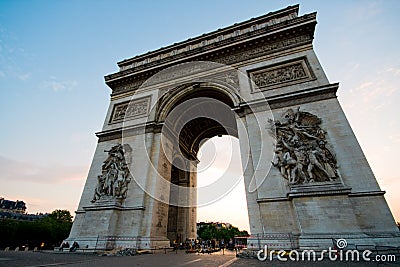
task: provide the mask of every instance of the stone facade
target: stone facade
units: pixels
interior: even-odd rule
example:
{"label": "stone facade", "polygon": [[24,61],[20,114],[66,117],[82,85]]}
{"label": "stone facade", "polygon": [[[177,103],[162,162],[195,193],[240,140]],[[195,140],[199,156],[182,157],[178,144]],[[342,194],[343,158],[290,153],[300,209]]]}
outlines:
{"label": "stone facade", "polygon": [[[284,9],[142,55],[118,63],[121,71],[104,77],[113,92],[102,131],[97,134],[99,140],[68,241],[77,241],[83,246],[104,249],[121,246],[146,248],[158,246],[169,246],[170,241],[196,238],[196,200],[202,189],[197,187],[196,177],[198,148],[202,140],[224,133],[239,137],[251,232],[250,247],[259,247],[277,237],[276,247],[325,248],[332,245],[332,238],[346,238],[356,243],[369,244],[400,244],[396,224],[373,174],[336,97],[339,84],[330,84],[313,50],[312,42],[316,23],[316,13],[298,16],[298,6],[291,6]],[[115,183],[126,181],[123,195],[107,197],[106,183],[99,182],[99,175],[110,176]],[[110,158],[110,151],[117,147],[123,151]],[[125,163],[130,172],[129,177],[120,174],[125,174]],[[106,164],[118,164],[111,168],[104,169]],[[218,100],[219,105],[209,100]]]}

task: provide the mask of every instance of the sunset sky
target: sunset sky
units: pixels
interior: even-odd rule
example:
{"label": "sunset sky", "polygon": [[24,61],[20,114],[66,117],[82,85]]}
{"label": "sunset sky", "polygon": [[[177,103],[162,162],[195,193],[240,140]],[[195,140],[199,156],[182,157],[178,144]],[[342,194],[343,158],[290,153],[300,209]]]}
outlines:
{"label": "sunset sky", "polygon": [[[152,1],[73,1],[22,1],[1,0],[0,5],[0,119],[1,123],[0,154],[0,198],[26,201],[29,213],[48,212],[58,209],[76,210],[97,143],[95,133],[101,130],[109,103],[110,89],[105,85],[103,76],[118,71],[116,62],[255,17],[299,3],[301,15],[317,11],[317,24],[314,43],[314,48],[331,83],[340,82],[338,98],[378,181],[396,219],[400,221],[400,175],[397,171],[400,147],[400,54],[399,49],[400,1],[284,1],[280,0],[258,1],[254,0]],[[198,221],[229,221],[243,229],[248,229],[244,185],[240,183],[232,192],[218,203],[199,209]],[[204,145],[201,160],[205,165],[215,150],[215,161],[221,163],[198,172],[199,184],[206,184],[220,175],[229,175],[236,179],[241,177],[240,163],[229,169],[220,169],[225,158],[223,151],[232,151],[232,162],[236,163],[240,161],[237,138],[215,138]]]}

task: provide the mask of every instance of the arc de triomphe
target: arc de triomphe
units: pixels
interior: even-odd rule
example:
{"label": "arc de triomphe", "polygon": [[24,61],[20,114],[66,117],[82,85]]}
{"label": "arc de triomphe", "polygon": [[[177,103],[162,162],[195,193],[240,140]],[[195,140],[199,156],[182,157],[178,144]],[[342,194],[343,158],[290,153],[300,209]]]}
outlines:
{"label": "arc de triomphe", "polygon": [[197,153],[203,141],[218,135],[230,135],[239,138],[251,233],[248,246],[260,247],[264,244],[284,248],[326,248],[332,245],[332,238],[346,238],[350,243],[375,244],[400,244],[398,230],[388,205],[337,99],[338,84],[329,82],[313,50],[313,41],[316,22],[316,12],[300,16],[296,5],[150,52],[119,62],[119,71],[105,77],[106,84],[112,89],[111,100],[102,131],[97,133],[98,143],[68,241],[76,241],[83,247],[104,249],[122,246],[144,248],[169,246],[170,242],[196,238],[196,207],[198,194],[204,194],[209,203],[232,189],[236,181],[218,180],[207,188],[197,187],[196,173],[198,161]]}

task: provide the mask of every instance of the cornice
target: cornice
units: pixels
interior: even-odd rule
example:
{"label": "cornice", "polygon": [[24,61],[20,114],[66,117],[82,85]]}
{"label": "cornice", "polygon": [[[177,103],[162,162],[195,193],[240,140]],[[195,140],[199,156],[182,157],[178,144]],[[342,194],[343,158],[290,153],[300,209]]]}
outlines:
{"label": "cornice", "polygon": [[[310,23],[316,24],[316,13],[311,13],[294,19],[282,22],[272,26],[246,32],[242,34],[217,41],[211,42],[189,50],[179,52],[174,49],[168,53],[167,51],[160,51],[159,54],[163,52],[169,54],[158,59],[155,57],[142,59],[139,64],[137,60],[130,64],[122,66],[119,72],[105,76],[105,80],[107,83],[117,78],[130,74],[137,74],[144,70],[148,70],[154,67],[158,68],[161,66],[165,68],[167,63],[171,63],[175,64],[183,59],[191,59],[196,58],[201,55],[234,46],[240,45],[240,44],[265,37],[274,35],[275,40],[279,34],[287,30],[291,30],[294,31],[295,29]],[[309,33],[313,36],[314,32],[314,26]],[[191,44],[185,44],[189,46]]]}
{"label": "cornice", "polygon": [[[274,25],[292,18],[297,18],[299,9],[299,5],[295,5],[276,11],[254,18],[220,29],[180,42],[152,51],[150,51],[144,54],[136,56],[132,58],[123,60],[117,63],[121,70],[134,67],[135,63],[142,62],[158,56],[159,55],[167,53],[168,54],[174,51],[173,55],[184,52],[186,50],[190,50],[198,44],[202,47],[207,46],[203,41],[209,41],[220,36],[225,36],[236,32],[238,33],[228,37],[234,37],[242,34],[243,31],[245,34],[247,29],[251,31],[258,29],[274,26]],[[217,39],[216,42],[220,42],[227,38]],[[240,33],[236,31],[240,29]]]}
{"label": "cornice", "polygon": [[113,204],[111,205],[103,205],[91,206],[83,207],[84,212],[80,211],[79,213],[83,213],[87,211],[100,210],[145,210],[145,207],[143,206],[129,206],[127,207],[119,205]]}
{"label": "cornice", "polygon": [[[286,49],[312,43],[316,22],[316,13],[313,13],[286,20],[273,25],[257,29],[250,30],[242,34],[225,39],[222,39],[203,46],[184,51],[171,53],[167,56],[154,60],[149,59],[156,55],[160,55],[181,46],[191,46],[192,39],[190,40],[123,61],[119,63],[121,69],[119,72],[105,76],[105,81],[113,90],[113,95],[137,89],[146,80],[157,72],[174,64],[200,60],[217,62],[223,64],[231,65],[245,60]],[[194,40],[205,40],[211,37],[220,31],[220,33],[228,30],[233,31],[246,24],[238,24],[222,30],[193,39]],[[142,64],[134,66],[137,61],[147,57],[149,60],[144,60]],[[253,21],[258,23],[258,17]],[[252,20],[245,23],[253,22]],[[246,56],[242,56],[246,52]]]}
{"label": "cornice", "polygon": [[340,182],[333,183],[329,182],[323,182],[319,183],[312,183],[300,185],[296,185],[290,186],[290,190],[287,194],[288,199],[307,197],[318,197],[323,196],[342,195],[346,195],[348,196],[351,192],[351,187],[346,187]]}
{"label": "cornice", "polygon": [[385,191],[364,191],[362,192],[353,192],[349,194],[349,197],[365,197],[378,196],[382,196],[387,192]]}
{"label": "cornice", "polygon": [[291,200],[287,197],[272,197],[270,198],[258,198],[256,199],[257,203],[272,202],[283,202]]}
{"label": "cornice", "polygon": [[338,97],[336,94],[340,83],[335,83],[306,89],[294,92],[284,94],[276,95],[272,97],[266,98],[269,104],[271,109],[275,109],[307,103],[319,101]]}
{"label": "cornice", "polygon": [[277,109],[284,107],[299,105],[312,102],[320,101],[337,97],[336,93],[339,87],[339,83],[334,83],[321,86],[313,87],[302,90],[281,94],[277,94],[272,97],[266,97],[262,99],[240,103],[240,105],[233,108],[233,109],[240,117],[253,112],[257,112],[266,110],[269,108],[265,105],[265,101],[267,101],[270,109],[272,110]]}
{"label": "cornice", "polygon": [[96,135],[98,137],[98,141],[99,143],[108,141],[113,140],[120,139],[125,137],[139,135],[151,132],[152,133],[160,133],[162,128],[164,124],[162,123],[151,122],[153,121],[143,124],[139,124],[127,127],[125,127],[122,125],[113,129],[97,132]]}

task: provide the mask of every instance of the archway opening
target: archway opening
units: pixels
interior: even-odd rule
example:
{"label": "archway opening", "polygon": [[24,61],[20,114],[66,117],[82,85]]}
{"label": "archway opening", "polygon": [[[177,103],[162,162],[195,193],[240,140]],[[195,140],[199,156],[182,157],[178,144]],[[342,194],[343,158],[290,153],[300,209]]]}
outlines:
{"label": "archway opening", "polygon": [[[233,110],[234,105],[231,99],[224,93],[207,88],[195,87],[190,93],[186,94],[174,103],[164,122],[162,140],[165,156],[171,164],[170,175],[170,182],[168,212],[167,237],[172,242],[183,242],[187,239],[193,239],[197,237],[196,223],[197,219],[197,207],[205,207],[213,204],[226,205],[225,210],[230,210],[232,206],[227,201],[219,202],[227,195],[238,200],[242,205],[235,205],[244,208],[239,214],[245,220],[237,226],[248,229],[248,219],[242,174],[237,124],[240,119]],[[226,221],[235,217],[234,212],[226,218],[221,215],[218,219],[212,216],[212,207],[203,209],[201,220],[217,220],[220,222],[237,223]],[[214,181],[209,184],[199,187],[197,176],[200,172],[200,177],[213,176]],[[220,153],[208,156],[210,143],[215,145]],[[223,176],[211,174],[218,168],[223,172]],[[223,155],[229,150],[236,155]],[[225,146],[232,146],[228,150],[220,151]],[[221,170],[221,164],[229,167]],[[241,181],[241,186],[234,190]],[[200,153],[200,147],[205,147]],[[199,172],[198,166],[202,167]],[[201,160],[205,163],[200,164]]]}
{"label": "archway opening", "polygon": [[[167,233],[167,237],[171,242],[175,242],[179,243],[183,241],[187,231],[188,225],[188,217],[188,208],[177,205],[170,204],[168,207],[168,216]],[[183,197],[179,194],[182,194],[179,189],[181,187],[188,187],[189,185],[188,173],[178,168],[182,163],[178,163],[177,159],[172,166],[171,171],[171,183],[178,186],[176,187],[170,187],[170,196],[169,203],[176,203],[178,198]]]}
{"label": "archway opening", "polygon": [[[198,207],[197,212],[197,222],[216,222],[229,223],[237,227],[241,230],[247,230],[249,233],[249,226],[248,213],[243,176],[243,172],[238,138],[226,135],[209,139],[202,144],[199,151],[198,156],[199,161],[197,173],[197,186],[202,187],[213,183],[223,176],[238,182],[230,192],[222,198],[208,205]],[[203,203],[204,194],[198,194],[198,203]]]}

